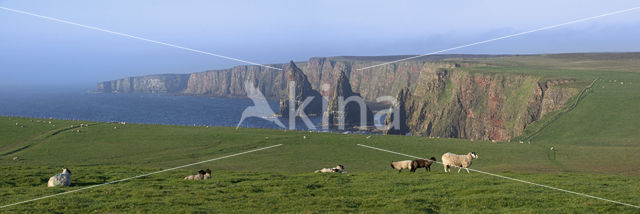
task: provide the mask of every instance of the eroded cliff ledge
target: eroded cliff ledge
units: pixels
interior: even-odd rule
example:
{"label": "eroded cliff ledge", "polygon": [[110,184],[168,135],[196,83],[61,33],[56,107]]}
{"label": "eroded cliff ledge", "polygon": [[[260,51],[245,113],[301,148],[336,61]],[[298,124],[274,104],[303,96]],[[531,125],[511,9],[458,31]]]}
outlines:
{"label": "eroded cliff ledge", "polygon": [[[538,76],[502,73],[475,72],[458,68],[453,64],[441,63],[426,66],[417,81],[417,85],[411,90],[403,90],[397,95],[398,103],[390,109],[398,108],[400,114],[400,124],[397,130],[388,130],[387,134],[407,134],[435,137],[446,137],[504,141],[521,134],[529,124],[542,118],[545,114],[565,107],[567,101],[578,93],[579,89],[572,86],[573,79],[545,80]],[[390,124],[391,115],[385,123]]]}

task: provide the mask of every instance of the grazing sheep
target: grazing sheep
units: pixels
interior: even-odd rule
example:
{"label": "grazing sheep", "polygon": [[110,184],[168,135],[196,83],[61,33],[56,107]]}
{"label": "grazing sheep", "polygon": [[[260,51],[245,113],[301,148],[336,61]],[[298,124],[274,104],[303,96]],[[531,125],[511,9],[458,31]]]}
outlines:
{"label": "grazing sheep", "polygon": [[16,161],[20,159],[16,156],[14,157],[13,158],[14,161]]}
{"label": "grazing sheep", "polygon": [[414,171],[418,168],[425,168],[426,171],[430,171],[430,167],[432,164],[432,163],[437,161],[435,157],[431,157],[430,159],[417,159],[412,161],[411,166],[411,172],[416,172]]}
{"label": "grazing sheep", "polygon": [[66,168],[63,168],[61,173],[51,177],[50,178],[48,182],[48,187],[63,186],[70,186],[71,182],[71,174],[72,174],[70,170]]}
{"label": "grazing sheep", "polygon": [[469,170],[468,168],[472,163],[472,159],[476,159],[479,157],[478,156],[475,152],[471,152],[466,155],[458,155],[451,153],[447,153],[443,154],[441,159],[444,167],[445,173],[450,171],[450,166],[463,167],[458,169],[458,174],[462,168],[465,168],[469,174]]}
{"label": "grazing sheep", "polygon": [[305,136],[304,134],[303,139],[305,139],[306,141],[307,137],[306,134]]}
{"label": "grazing sheep", "polygon": [[368,139],[369,139],[373,136],[370,135],[365,138]]}
{"label": "grazing sheep", "polygon": [[405,160],[403,161],[391,162],[391,168],[398,170],[398,172],[400,172],[404,169],[408,169],[411,170],[412,168],[412,162],[414,161],[409,160]]}
{"label": "grazing sheep", "polygon": [[339,173],[343,173],[344,171],[344,166],[342,165],[337,165],[336,167],[332,168],[325,168],[318,170],[315,171],[315,173],[332,173],[336,172]]}
{"label": "grazing sheep", "polygon": [[206,173],[204,170],[200,170],[199,169],[198,174],[194,175],[191,175],[184,178],[184,180],[202,180],[204,177]]}
{"label": "grazing sheep", "polygon": [[204,180],[209,179],[211,179],[211,171],[210,169],[206,169],[205,172],[205,174],[203,178]]}

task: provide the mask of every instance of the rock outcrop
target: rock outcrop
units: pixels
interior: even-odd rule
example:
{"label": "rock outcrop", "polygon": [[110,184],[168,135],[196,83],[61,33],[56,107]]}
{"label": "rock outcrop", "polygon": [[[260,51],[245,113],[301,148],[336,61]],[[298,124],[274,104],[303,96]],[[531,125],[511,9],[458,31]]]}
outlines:
{"label": "rock outcrop", "polygon": [[[503,73],[497,74],[481,72],[472,72],[456,69],[454,65],[440,64],[438,69],[425,69],[421,74],[416,87],[412,90],[403,90],[397,95],[398,103],[391,108],[399,108],[400,127],[395,130],[387,130],[387,134],[404,134],[408,132],[413,135],[505,141],[521,134],[526,127],[533,122],[540,119],[547,113],[564,107],[567,100],[578,93],[578,89],[570,87],[562,87],[573,80],[546,82],[535,76]],[[395,118],[389,114],[385,123],[389,124]]]}
{"label": "rock outcrop", "polygon": [[[335,85],[333,91],[327,110],[328,124],[330,128],[335,128],[350,129],[357,128],[366,129],[366,126],[370,126],[373,125],[373,114],[360,95],[360,94],[353,92],[351,85],[347,76],[344,72],[341,72]],[[345,109],[341,109],[343,105]],[[362,126],[364,122],[365,127]]]}
{"label": "rock outcrop", "polygon": [[[297,67],[295,63],[292,60],[285,68],[287,87],[285,91],[285,98],[280,100],[280,115],[283,117],[290,117],[290,113],[294,113],[301,106],[305,100],[310,99],[310,101],[302,111],[303,111],[309,116],[321,115],[323,110],[322,107],[322,102],[323,98],[320,93],[312,88],[311,85],[303,71]],[[291,108],[291,99],[294,105],[292,109]],[[291,93],[295,95],[292,99],[290,96]],[[293,110],[293,112],[289,111]]]}

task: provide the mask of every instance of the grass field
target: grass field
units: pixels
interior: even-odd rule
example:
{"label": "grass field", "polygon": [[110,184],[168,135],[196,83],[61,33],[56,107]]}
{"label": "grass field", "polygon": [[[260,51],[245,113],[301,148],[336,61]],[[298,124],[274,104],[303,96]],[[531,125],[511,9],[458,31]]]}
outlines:
{"label": "grass field", "polygon": [[[545,118],[525,132],[525,143],[476,141],[453,139],[376,135],[369,139],[365,136],[277,130],[126,124],[5,117],[0,117],[0,206],[40,197],[88,187],[151,172],[274,145],[283,144],[273,148],[71,193],[8,207],[0,208],[0,212],[12,213],[21,212],[181,212],[366,212],[383,213],[398,212],[409,213],[440,212],[453,213],[470,212],[475,213],[498,212],[548,213],[587,212],[638,213],[639,209],[513,181],[476,172],[444,174],[441,165],[434,164],[429,174],[422,169],[414,173],[398,173],[389,167],[389,161],[411,159],[400,155],[375,150],[356,145],[363,144],[416,156],[439,158],[445,152],[464,153],[475,151],[480,155],[470,168],[635,205],[640,205],[640,168],[638,160],[640,151],[640,72],[633,72],[635,60],[624,64],[592,62],[590,58],[572,58],[584,61],[584,67],[568,66],[559,61],[541,56],[533,60],[482,59],[501,66],[496,72],[537,73],[547,76],[559,75],[585,80],[598,79],[576,106],[552,119]],[[46,188],[48,177],[60,172],[61,166],[72,169],[72,186],[67,188]],[[184,181],[183,177],[205,168],[213,169],[213,179],[202,181]],[[347,174],[314,174],[314,170],[339,164],[345,165]],[[555,160],[550,150],[551,146],[559,149]]]}
{"label": "grass field", "polygon": [[[0,201],[3,205],[134,176],[155,171],[272,145],[284,144],[274,148],[185,168],[10,207],[0,210],[4,212],[129,212],[161,210],[175,212],[285,211],[300,212],[344,211],[351,212],[390,212],[400,210],[406,212],[486,212],[491,211],[526,212],[535,209],[542,212],[602,212],[637,212],[637,209],[511,181],[478,173],[444,174],[440,165],[433,165],[433,172],[397,173],[389,167],[389,161],[409,158],[357,146],[363,144],[419,156],[438,156],[447,151],[462,153],[475,150],[480,156],[471,168],[633,204],[639,201],[640,182],[637,166],[629,165],[628,171],[613,172],[621,167],[615,160],[605,159],[603,164],[592,161],[593,165],[577,164],[590,158],[590,151],[582,151],[583,155],[568,154],[562,148],[556,161],[550,160],[547,146],[541,142],[530,144],[506,143],[396,136],[376,136],[367,140],[365,136],[252,129],[217,128],[100,123],[80,129],[80,133],[67,130],[54,135],[56,128],[47,123],[39,123],[23,118],[1,118],[4,153],[27,144],[32,146],[1,157]],[[46,182],[50,176],[59,172],[61,167],[72,168],[74,186],[67,188],[46,188]],[[203,181],[183,181],[183,177],[202,168],[212,168],[215,179]],[[337,164],[346,165],[347,174],[319,175],[310,172],[323,167],[331,167]],[[617,151],[633,160],[637,147],[627,145]],[[53,120],[53,124],[79,124],[85,122]],[[16,122],[25,124],[25,128],[15,127]],[[19,161],[10,160],[14,156],[21,157]],[[11,145],[6,139],[12,139],[16,146]]]}

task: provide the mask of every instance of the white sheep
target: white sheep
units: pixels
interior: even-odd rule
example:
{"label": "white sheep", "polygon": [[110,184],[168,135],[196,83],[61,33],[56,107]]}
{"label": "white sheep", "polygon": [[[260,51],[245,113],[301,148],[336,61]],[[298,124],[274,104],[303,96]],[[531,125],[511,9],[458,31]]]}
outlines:
{"label": "white sheep", "polygon": [[307,137],[306,134],[305,136],[304,134],[303,139],[305,139],[306,141]]}
{"label": "white sheep", "polygon": [[335,173],[333,172],[343,173],[344,171],[344,166],[342,165],[337,165],[336,167],[332,168],[325,168],[318,170],[315,171],[315,173]]}
{"label": "white sheep", "polygon": [[398,172],[401,172],[403,169],[407,169],[411,170],[412,168],[412,160],[405,160],[403,161],[391,162],[391,167],[394,169],[398,170]]}
{"label": "white sheep", "polygon": [[478,156],[475,152],[471,152],[465,155],[457,155],[452,153],[446,152],[448,153],[443,154],[441,159],[443,164],[445,173],[450,171],[450,166],[461,167],[460,169],[459,167],[458,174],[462,168],[465,168],[469,174],[469,170],[468,167],[470,167],[472,163],[472,159],[476,159],[479,157]]}
{"label": "white sheep", "polygon": [[194,175],[190,175],[184,178],[184,180],[200,180],[204,179],[206,172],[204,170],[200,170],[199,169],[198,174]]}
{"label": "white sheep", "polygon": [[61,173],[51,177],[50,178],[48,182],[48,187],[63,186],[70,186],[71,182],[71,174],[72,174],[70,170],[64,167],[62,173]]}

